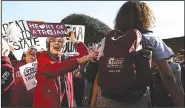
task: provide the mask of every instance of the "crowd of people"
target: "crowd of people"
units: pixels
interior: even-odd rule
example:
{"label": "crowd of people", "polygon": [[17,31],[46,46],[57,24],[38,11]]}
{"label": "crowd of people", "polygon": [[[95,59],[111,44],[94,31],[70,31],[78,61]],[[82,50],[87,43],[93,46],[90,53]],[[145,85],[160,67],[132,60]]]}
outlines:
{"label": "crowd of people", "polygon": [[[47,49],[46,51],[41,51],[35,46],[29,47],[27,51],[23,53],[22,60],[17,61],[13,54],[13,49],[9,47],[8,43],[3,39],[2,40],[1,67],[2,65],[1,74],[1,101],[2,107],[16,107],[18,108],[23,107],[46,108],[75,107],[126,107],[130,106],[154,107],[172,107],[174,106],[179,107],[184,106],[184,82],[185,64],[184,50],[181,50],[179,54],[175,55],[171,49],[159,38],[152,32],[152,28],[155,23],[155,18],[151,10],[146,3],[137,1],[128,1],[122,5],[115,19],[115,30],[118,30],[124,33],[131,29],[137,29],[142,35],[145,40],[146,44],[153,44],[151,58],[152,62],[151,73],[151,77],[146,88],[127,89],[131,91],[123,91],[117,94],[113,93],[101,82],[104,76],[106,85],[112,84],[113,80],[109,79],[106,79],[101,71],[103,66],[101,62],[107,55],[107,47],[108,37],[102,39],[100,48],[98,48],[92,52],[90,50],[91,46],[87,46],[83,43],[76,40],[74,32],[69,32],[67,38],[71,40],[77,50],[78,54],[70,57],[63,55],[62,50],[66,41],[66,37],[48,37],[46,41]],[[27,90],[20,72],[19,67],[32,62],[37,62],[38,64],[35,78],[38,81],[36,87],[30,90]],[[133,100],[128,102],[127,98]],[[120,52],[125,47],[121,47]],[[112,49],[108,49],[114,51],[116,49]],[[73,79],[69,79],[71,75]],[[129,96],[127,93],[133,94]],[[120,86],[123,84],[120,81]],[[114,86],[112,85],[108,87]]]}

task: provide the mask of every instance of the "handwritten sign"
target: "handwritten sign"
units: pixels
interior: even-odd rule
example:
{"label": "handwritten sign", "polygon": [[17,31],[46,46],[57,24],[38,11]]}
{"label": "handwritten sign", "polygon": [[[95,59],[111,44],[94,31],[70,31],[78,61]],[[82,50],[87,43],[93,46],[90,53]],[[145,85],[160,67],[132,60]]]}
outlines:
{"label": "handwritten sign", "polygon": [[20,68],[20,73],[26,86],[27,90],[29,90],[35,87],[36,87],[37,83],[36,78],[35,80],[35,76],[37,69],[37,63],[35,62],[31,63],[30,63],[20,67],[19,70]]}
{"label": "handwritten sign", "polygon": [[7,37],[6,38],[8,31],[7,33],[7,28],[8,28],[10,24],[14,23],[17,27],[19,27],[20,30],[19,31],[22,35],[20,37],[17,42],[9,41],[8,42],[11,47],[14,48],[13,54],[14,54],[17,60],[21,60],[21,59],[23,52],[26,52],[30,46],[35,45],[40,47],[46,49],[46,45],[45,44],[46,38],[42,37],[41,38],[37,37],[33,37],[30,32],[28,28],[27,24],[25,20],[16,20],[14,21],[2,23],[2,30],[1,35],[2,33],[2,38],[6,39]]}
{"label": "handwritten sign", "polygon": [[[73,31],[75,35],[75,37],[78,41],[83,42],[84,42],[85,36],[85,26],[79,25],[71,25],[65,24],[68,29],[68,31]],[[67,56],[72,56],[76,54],[78,54],[76,49],[72,42],[69,40],[68,39],[64,47],[63,53]]]}
{"label": "handwritten sign", "polygon": [[[29,29],[26,21],[24,20],[16,20],[14,21],[2,23],[2,30],[1,35],[2,33],[2,38],[5,38],[6,40],[7,29],[11,23],[13,23],[20,28],[20,31],[22,35],[18,41],[19,42],[15,42],[9,41],[9,45],[13,47],[14,49],[13,53],[15,56],[17,60],[21,60],[21,59],[23,52],[27,51],[29,46],[34,45],[36,45],[40,47],[42,50],[42,48],[46,50],[46,37],[36,37],[32,36],[32,34]],[[65,24],[65,25],[67,29],[75,32],[75,36],[78,41],[84,42],[85,34],[85,26],[81,25],[71,25]],[[68,39],[65,45],[64,44],[64,49],[63,53],[68,56],[72,56],[77,53],[77,51],[75,47],[71,41],[69,40]]]}
{"label": "handwritten sign", "polygon": [[60,23],[54,23],[38,22],[30,21],[26,21],[30,32],[31,32],[32,36],[39,37],[51,37],[56,36],[54,37],[68,36],[66,35],[67,33],[67,29],[64,24]]}

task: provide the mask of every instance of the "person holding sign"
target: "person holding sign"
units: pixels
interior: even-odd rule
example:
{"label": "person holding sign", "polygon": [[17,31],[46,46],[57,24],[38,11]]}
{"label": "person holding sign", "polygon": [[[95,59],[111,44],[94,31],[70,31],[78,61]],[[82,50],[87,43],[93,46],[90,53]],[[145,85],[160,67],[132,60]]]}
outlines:
{"label": "person holding sign", "polygon": [[1,44],[2,48],[1,53],[1,101],[2,99],[1,104],[1,106],[4,107],[10,107],[10,99],[11,101],[10,97],[11,99],[10,95],[12,87],[14,83],[14,80],[13,75],[14,69],[10,61],[10,58],[8,56],[10,52],[10,48],[7,42],[5,41],[7,40],[2,39],[2,43]]}
{"label": "person holding sign", "polygon": [[14,66],[15,70],[14,74],[15,80],[15,84],[12,89],[12,93],[11,97],[12,97],[11,103],[13,107],[32,107],[33,99],[33,97],[34,89],[28,90],[27,89],[23,80],[23,77],[21,76],[20,69],[21,66],[31,63],[36,61],[36,53],[38,50],[37,46],[33,45],[34,46],[29,47],[27,52],[26,53],[25,60],[16,61],[12,61],[13,64],[15,64]]}
{"label": "person holding sign", "polygon": [[[62,51],[65,44],[66,38],[64,37],[48,37],[47,40],[47,44],[48,50],[46,51],[41,52],[37,53],[37,58],[38,66],[36,75],[37,85],[35,89],[33,107],[36,108],[60,108],[61,104],[62,100],[63,102],[65,100],[61,97],[67,94],[68,92],[63,88],[61,89],[59,80],[58,79],[60,75],[64,80],[65,78],[65,74],[74,70],[78,68],[79,65],[83,65],[84,64],[88,61],[96,58],[96,55],[92,54],[88,55],[88,51],[84,44],[82,42],[78,42],[75,37],[73,32],[68,32],[69,40],[71,40],[75,46],[79,54],[78,56],[73,56],[65,60],[62,59],[61,54]],[[69,101],[73,101],[74,100],[70,100],[71,98],[67,101],[70,103]],[[61,96],[61,92],[63,92],[62,94]]]}

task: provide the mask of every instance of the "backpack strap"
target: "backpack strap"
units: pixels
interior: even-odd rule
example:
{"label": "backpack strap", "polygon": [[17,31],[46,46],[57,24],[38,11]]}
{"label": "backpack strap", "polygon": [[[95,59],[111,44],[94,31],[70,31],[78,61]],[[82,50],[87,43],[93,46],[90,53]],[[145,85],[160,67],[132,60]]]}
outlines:
{"label": "backpack strap", "polygon": [[145,37],[142,33],[142,37],[141,44],[144,50],[145,47],[146,49],[147,42]]}
{"label": "backpack strap", "polygon": [[[141,43],[143,48],[144,49],[148,47],[150,47],[154,46],[151,44],[147,44],[150,42],[147,42],[147,40],[145,36],[143,34],[148,33],[153,33],[153,31],[144,31],[146,32],[142,33],[142,37]],[[150,46],[148,46],[148,45],[149,45]]]}

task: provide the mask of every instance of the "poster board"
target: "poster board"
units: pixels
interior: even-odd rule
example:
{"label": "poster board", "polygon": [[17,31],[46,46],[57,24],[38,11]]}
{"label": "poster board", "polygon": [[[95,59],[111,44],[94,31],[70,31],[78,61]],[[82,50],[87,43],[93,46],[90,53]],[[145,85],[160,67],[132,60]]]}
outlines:
{"label": "poster board", "polygon": [[37,71],[37,62],[32,62],[34,63],[29,63],[25,65],[24,65],[19,68],[21,76],[22,76],[24,82],[27,89],[28,90],[32,89],[32,88],[36,87],[37,83],[37,81],[35,77],[35,75]]}
{"label": "poster board", "polygon": [[[27,51],[29,46],[34,45],[36,45],[46,50],[46,37],[33,37],[29,30],[28,26],[25,20],[14,20],[16,21],[6,22],[2,23],[2,38],[5,38],[7,33],[7,29],[10,24],[13,23],[20,28],[21,35],[19,40],[20,41],[16,42],[9,41],[10,47],[11,45],[14,49],[13,53],[17,59],[17,60],[21,60],[21,59],[23,52]],[[72,25],[64,24],[70,28],[67,30],[71,30],[75,32],[75,36],[78,41],[84,42],[85,34],[85,26],[81,25]],[[77,51],[74,46],[72,42],[69,40],[68,39],[64,47],[64,54],[67,56],[71,56],[77,53]]]}

